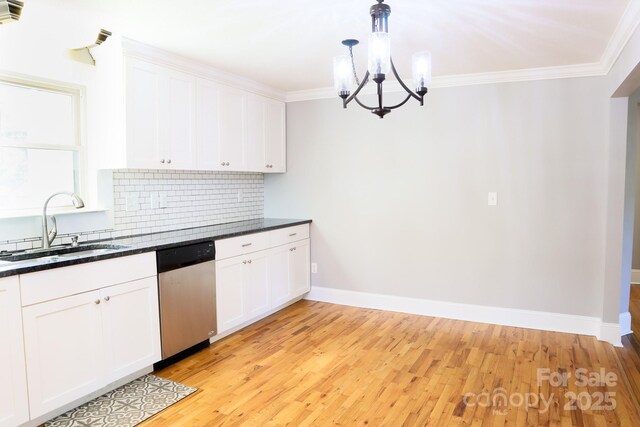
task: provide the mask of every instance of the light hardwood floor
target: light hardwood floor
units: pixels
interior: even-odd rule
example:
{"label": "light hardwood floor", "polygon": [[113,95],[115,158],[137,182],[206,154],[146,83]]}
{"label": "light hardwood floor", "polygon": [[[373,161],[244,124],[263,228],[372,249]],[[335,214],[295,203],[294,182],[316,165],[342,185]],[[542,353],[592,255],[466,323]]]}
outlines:
{"label": "light hardwood floor", "polygon": [[[630,347],[618,350],[592,337],[547,332],[348,307],[316,302],[302,301],[212,345],[206,349],[156,374],[198,388],[197,392],[145,422],[141,426],[294,425],[422,425],[623,426],[640,426],[640,417],[628,374],[620,366],[634,349]],[[601,368],[616,375],[617,385],[576,386],[575,375],[578,368],[596,371]],[[511,404],[486,407],[471,397],[464,403],[465,393],[500,393],[501,389],[513,399]],[[606,392],[615,393],[616,410],[587,409],[588,398]],[[547,380],[538,385],[537,368],[571,375],[566,386],[553,387]],[[518,403],[525,393],[540,394],[553,402],[546,412],[542,403],[529,408]],[[571,394],[582,395],[582,406],[572,403]],[[566,404],[578,409],[565,409]]]}

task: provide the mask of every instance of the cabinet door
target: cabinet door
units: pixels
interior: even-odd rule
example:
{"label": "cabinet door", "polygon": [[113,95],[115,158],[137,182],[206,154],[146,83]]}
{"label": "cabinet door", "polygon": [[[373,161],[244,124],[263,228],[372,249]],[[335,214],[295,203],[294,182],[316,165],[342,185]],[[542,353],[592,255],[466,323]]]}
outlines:
{"label": "cabinet door", "polygon": [[195,169],[195,129],[196,125],[195,114],[195,78],[188,74],[168,69],[163,71],[165,83],[162,88],[160,103],[163,110],[163,119],[159,125],[163,151],[168,167],[178,169]]}
{"label": "cabinet door", "polygon": [[303,294],[310,290],[310,248],[309,239],[306,239],[291,245],[292,251],[290,252],[289,271],[290,284],[292,293],[291,297],[294,298]]}
{"label": "cabinet door", "polygon": [[246,127],[246,92],[226,86],[220,84],[219,91],[219,104],[220,148],[220,160],[221,170],[231,170],[236,171],[244,169],[243,154],[244,146],[246,142],[245,125]]}
{"label": "cabinet door", "polygon": [[159,132],[159,126],[161,118],[161,101],[160,96],[163,77],[162,69],[155,65],[137,59],[126,58],[125,70],[126,146],[126,166],[130,168],[152,168],[156,169],[165,166],[167,162],[162,162],[162,150]]}
{"label": "cabinet door", "polygon": [[217,325],[218,333],[224,332],[242,323],[247,319],[246,312],[245,294],[243,291],[243,270],[247,259],[244,255],[219,261],[216,261],[216,293]]}
{"label": "cabinet door", "polygon": [[286,172],[286,125],[285,121],[286,117],[285,104],[282,102],[266,99],[265,104],[265,154],[266,164],[268,165],[267,172]]}
{"label": "cabinet door", "polygon": [[269,250],[268,261],[269,279],[271,291],[271,308],[277,307],[291,300],[291,291],[289,279],[289,260],[292,245],[283,245]]}
{"label": "cabinet door", "polygon": [[197,113],[196,136],[197,158],[196,163],[197,169],[204,170],[223,170],[226,168],[222,164],[220,143],[219,92],[219,85],[213,82],[203,79],[198,79],[197,84],[197,104],[196,109]]}
{"label": "cabinet door", "polygon": [[247,124],[246,128],[247,136],[246,146],[244,152],[244,160],[246,169],[251,171],[268,172],[267,162],[265,154],[265,119],[266,107],[265,98],[254,94],[247,95]]}
{"label": "cabinet door", "polygon": [[158,297],[158,289],[156,276],[134,281],[101,289],[100,296],[102,303],[102,317],[104,336],[105,362],[107,381],[113,382],[161,360]]}
{"label": "cabinet door", "polygon": [[268,276],[267,257],[267,251],[260,251],[249,255],[245,269],[246,270],[243,279],[243,285],[245,294],[246,310],[247,318],[250,319],[258,316],[266,312],[270,309],[270,292]]}
{"label": "cabinet door", "polygon": [[25,366],[20,295],[18,276],[0,279],[0,341],[2,345],[0,349],[0,394],[0,427],[12,427],[28,421],[29,415],[27,396],[27,382]]}
{"label": "cabinet door", "polygon": [[36,418],[99,389],[105,385],[103,353],[103,340],[101,316],[101,303],[99,291],[92,291],[23,308],[24,335],[26,359],[28,374],[29,401],[31,418]]}

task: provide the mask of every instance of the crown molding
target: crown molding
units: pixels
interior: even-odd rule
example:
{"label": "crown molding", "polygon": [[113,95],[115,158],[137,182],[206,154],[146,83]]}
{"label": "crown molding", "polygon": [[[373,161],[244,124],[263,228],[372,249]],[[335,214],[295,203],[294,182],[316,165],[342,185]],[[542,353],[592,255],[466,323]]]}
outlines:
{"label": "crown molding", "polygon": [[[605,74],[600,63],[593,63],[564,66],[548,67],[494,72],[434,77],[430,89],[436,88],[455,87],[474,85],[529,81],[553,79],[586,77],[601,76]],[[336,91],[332,86],[314,89],[289,92],[286,95],[286,102],[294,102],[318,99],[337,98]],[[391,93],[404,92],[404,90],[396,80],[385,82],[385,93]],[[375,84],[369,84],[360,93],[364,95],[375,94]],[[410,81],[410,78],[402,80]]]}
{"label": "crown molding", "polygon": [[640,1],[635,0],[631,0],[625,10],[601,58],[600,63],[603,70],[603,74],[608,74],[617,60],[640,23]]}
{"label": "crown molding", "polygon": [[[631,0],[620,19],[599,62],[561,66],[546,67],[470,74],[441,76],[434,77],[430,88],[438,88],[527,81],[602,76],[608,74],[637,28],[640,23],[640,0]],[[286,102],[294,102],[320,99],[337,98],[334,87],[323,87],[314,89],[286,92]],[[394,80],[385,83],[385,93],[405,92],[403,88]],[[375,86],[371,83],[360,92],[365,95],[375,93]]]}
{"label": "crown molding", "polygon": [[219,83],[231,86],[280,101],[285,101],[286,97],[286,93],[259,82],[232,74],[218,69],[200,62],[165,50],[123,37],[122,38],[122,53],[127,56],[145,60],[167,67],[171,68],[203,78],[215,81]]}

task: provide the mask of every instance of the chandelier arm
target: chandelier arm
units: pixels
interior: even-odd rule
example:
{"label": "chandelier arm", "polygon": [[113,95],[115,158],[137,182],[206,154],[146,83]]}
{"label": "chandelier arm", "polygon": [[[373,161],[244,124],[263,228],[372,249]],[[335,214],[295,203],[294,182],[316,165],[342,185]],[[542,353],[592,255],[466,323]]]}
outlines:
{"label": "chandelier arm", "polygon": [[392,59],[390,57],[391,68],[394,75],[401,86],[409,95],[410,96],[421,102],[422,102],[422,98],[408,88],[399,76],[397,72]]}
{"label": "chandelier arm", "polygon": [[377,83],[377,92],[378,104],[378,108],[381,109],[383,108],[383,98],[382,87],[382,83],[380,82],[381,83]]}
{"label": "chandelier arm", "polygon": [[361,107],[371,111],[375,109],[375,107],[370,107],[364,104],[356,97],[354,98],[357,104],[361,106]]}
{"label": "chandelier arm", "polygon": [[388,107],[384,107],[390,110],[392,110],[398,108],[402,106],[406,103],[407,103],[410,98],[411,100],[411,94],[408,94],[406,98],[400,103],[394,106]]}
{"label": "chandelier arm", "polygon": [[361,90],[367,83],[369,78],[369,71],[367,71],[362,81],[358,87],[351,96],[342,101],[345,108],[348,103],[357,96],[357,95]]}

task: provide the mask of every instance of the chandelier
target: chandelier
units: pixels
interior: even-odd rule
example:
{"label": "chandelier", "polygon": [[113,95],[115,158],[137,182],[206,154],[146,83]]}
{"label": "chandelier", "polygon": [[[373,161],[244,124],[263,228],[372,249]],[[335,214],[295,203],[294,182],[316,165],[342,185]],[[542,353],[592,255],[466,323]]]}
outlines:
{"label": "chandelier", "polygon": [[[388,31],[388,18],[392,9],[382,0],[377,0],[377,4],[371,6],[370,13],[372,20],[372,32],[369,36],[368,55],[368,69],[361,83],[356,74],[353,52],[353,48],[360,42],[354,39],[348,39],[341,42],[348,48],[348,54],[338,56],[333,59],[334,81],[338,95],[343,101],[343,109],[353,100],[359,105],[382,118],[393,110],[400,107],[413,98],[423,105],[424,97],[428,90],[427,86],[431,81],[431,53],[426,51],[417,53],[412,56],[412,74],[415,92],[408,88],[399,76],[390,55],[390,39]],[[402,88],[407,92],[407,96],[402,102],[391,106],[384,106],[382,84],[390,70]],[[377,105],[372,107],[366,105],[358,99],[357,95],[371,78],[377,85]],[[358,86],[351,95],[351,88],[354,84]]]}

